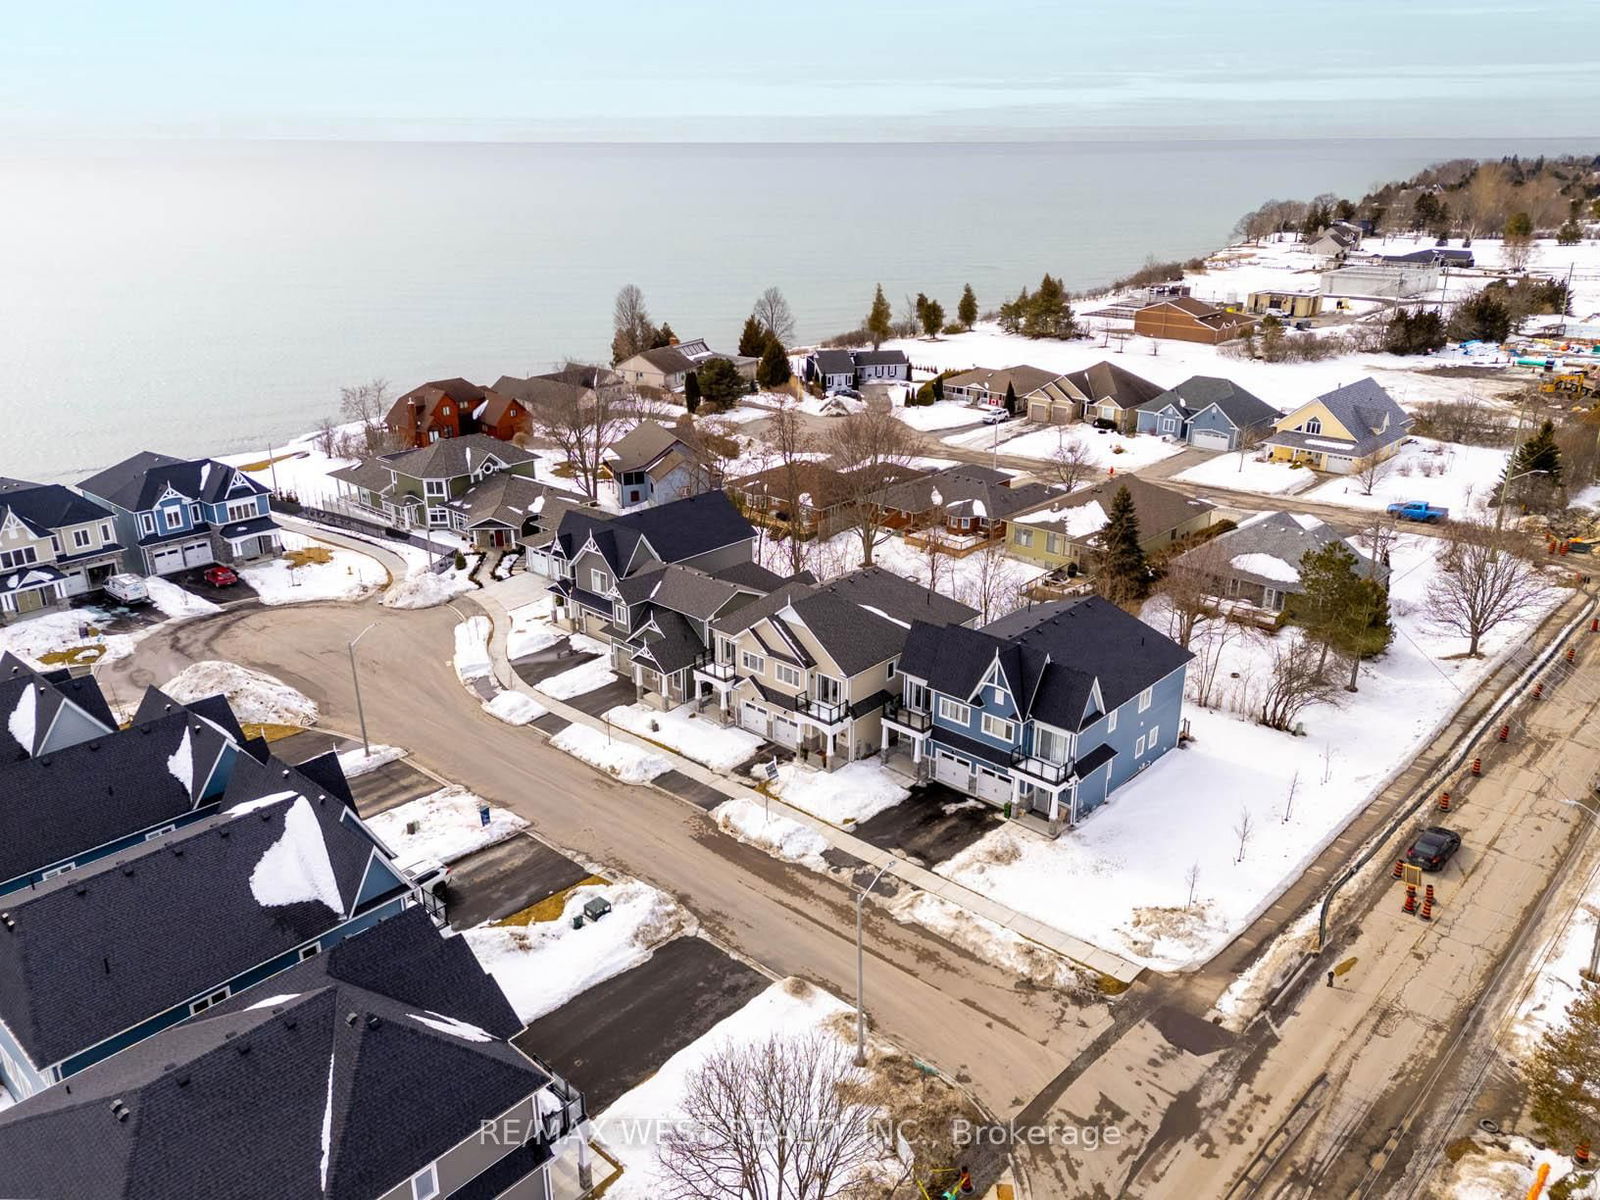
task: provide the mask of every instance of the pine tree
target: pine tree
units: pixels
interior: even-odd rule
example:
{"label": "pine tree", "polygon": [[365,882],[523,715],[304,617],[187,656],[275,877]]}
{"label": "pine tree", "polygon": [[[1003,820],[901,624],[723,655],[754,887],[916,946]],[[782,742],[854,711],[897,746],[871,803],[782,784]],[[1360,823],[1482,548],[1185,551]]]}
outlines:
{"label": "pine tree", "polygon": [[1068,339],[1076,334],[1075,316],[1067,300],[1065,288],[1061,282],[1047,273],[1026,306],[1026,312],[1023,318],[1021,332],[1027,337]]}
{"label": "pine tree", "polygon": [[699,391],[705,403],[714,411],[722,411],[732,406],[741,396],[748,394],[749,388],[745,379],[728,359],[718,357],[709,359],[702,363],[698,370]]}
{"label": "pine tree", "polygon": [[664,323],[655,332],[650,349],[663,348],[677,343],[678,339],[670,324]]}
{"label": "pine tree", "polygon": [[944,399],[944,373],[939,373],[931,382],[933,399],[935,403],[941,403]]}
{"label": "pine tree", "polygon": [[935,300],[928,299],[919,295],[919,319],[925,332],[930,338],[936,337],[943,327],[945,314],[941,304]]}
{"label": "pine tree", "polygon": [[760,357],[765,351],[771,337],[765,326],[752,314],[746,318],[738,343],[737,352],[741,357]]}
{"label": "pine tree", "polygon": [[1149,572],[1141,544],[1138,520],[1130,490],[1125,485],[1119,487],[1112,500],[1107,523],[1098,535],[1094,580],[1098,593],[1117,605],[1128,605],[1142,599],[1148,590]]}
{"label": "pine tree", "polygon": [[684,388],[684,395],[685,405],[688,413],[693,414],[697,412],[701,401],[701,392],[698,374],[694,372],[690,372],[685,375]]}
{"label": "pine tree", "polygon": [[1522,1078],[1529,1103],[1529,1113],[1540,1132],[1551,1141],[1571,1149],[1600,1135],[1600,987],[1581,987],[1566,1011],[1565,1020],[1546,1029],[1522,1067]]}
{"label": "pine tree", "polygon": [[998,314],[998,325],[1002,331],[1011,334],[1021,333],[1032,303],[1028,289],[1023,287],[1016,298],[1001,305]]}
{"label": "pine tree", "polygon": [[1545,508],[1561,490],[1563,479],[1561,452],[1556,441],[1553,423],[1547,418],[1533,435],[1524,441],[1508,461],[1501,478],[1502,488],[1509,500]]}
{"label": "pine tree", "polygon": [[1004,406],[1007,413],[1013,417],[1018,416],[1018,399],[1015,392],[1014,385],[1008,381],[1004,402]]}
{"label": "pine tree", "polygon": [[957,314],[958,321],[964,328],[971,329],[979,315],[978,302],[970,283],[965,285],[962,294],[958,303]]}
{"label": "pine tree", "polygon": [[871,339],[874,351],[879,349],[882,343],[892,336],[892,310],[880,283],[877,288],[864,328]]}
{"label": "pine tree", "polygon": [[760,386],[770,389],[781,387],[789,382],[792,374],[785,348],[775,339],[769,339],[757,368],[757,381]]}
{"label": "pine tree", "polygon": [[1318,669],[1319,675],[1325,667],[1329,652],[1339,644],[1341,626],[1351,602],[1353,590],[1361,580],[1357,570],[1359,561],[1353,551],[1341,541],[1332,541],[1321,548],[1305,551],[1299,563],[1300,592],[1291,596],[1287,605],[1289,618],[1304,629],[1322,648]]}

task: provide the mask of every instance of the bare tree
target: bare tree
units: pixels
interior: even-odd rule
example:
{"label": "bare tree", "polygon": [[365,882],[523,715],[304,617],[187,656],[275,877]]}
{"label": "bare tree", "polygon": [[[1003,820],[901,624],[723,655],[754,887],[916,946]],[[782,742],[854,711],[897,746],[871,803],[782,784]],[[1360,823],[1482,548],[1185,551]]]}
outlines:
{"label": "bare tree", "polygon": [[1355,462],[1352,474],[1362,488],[1362,495],[1371,496],[1378,482],[1388,473],[1388,461],[1374,454],[1362,457]]}
{"label": "bare tree", "polygon": [[1168,564],[1158,590],[1167,602],[1169,617],[1168,635],[1181,646],[1188,649],[1201,622],[1216,611],[1216,598],[1222,585],[1226,553],[1216,540],[1212,539],[1177,557]]}
{"label": "bare tree", "polygon": [[819,1032],[801,1036],[777,1034],[752,1045],[729,1044],[714,1052],[689,1078],[682,1104],[683,1118],[667,1136],[658,1152],[670,1200],[834,1200],[865,1195],[867,1170],[886,1153],[876,1127],[878,1112],[884,1102],[883,1091],[854,1066],[852,1051],[835,1036]]}
{"label": "bare tree", "polygon": [[1367,554],[1367,562],[1364,569],[1365,578],[1372,579],[1377,578],[1381,571],[1389,565],[1393,547],[1398,536],[1397,522],[1394,517],[1380,510],[1372,515],[1356,536]]}
{"label": "bare tree", "polygon": [[574,481],[585,496],[592,500],[597,499],[604,452],[628,430],[638,417],[630,395],[620,384],[602,380],[596,387],[588,389],[569,388],[536,406],[533,418],[535,430],[564,455]]}
{"label": "bare tree", "polygon": [[791,309],[781,290],[774,285],[762,292],[755,302],[751,315],[774,337],[784,346],[790,345],[795,331],[795,320]]}
{"label": "bare tree", "polygon": [[634,284],[627,284],[620,289],[614,301],[614,314],[613,363],[618,363],[650,348],[655,340],[657,332],[646,306],[642,290]]}
{"label": "bare tree", "polygon": [[724,485],[730,464],[742,453],[733,423],[714,417],[697,420],[679,410],[672,432],[689,451],[693,460],[693,488],[696,493],[719,489]]}
{"label": "bare tree", "polygon": [[918,445],[913,431],[890,412],[868,410],[836,419],[823,441],[823,449],[829,454],[836,469],[841,472],[842,502],[861,541],[863,566],[872,566],[874,548],[886,515],[880,497],[885,488],[906,475]]}
{"label": "bare tree", "polygon": [[1282,820],[1286,825],[1292,817],[1294,801],[1298,788],[1298,779],[1299,773],[1297,769],[1291,780],[1284,807]]}
{"label": "bare tree", "polygon": [[1238,849],[1236,857],[1236,863],[1243,863],[1248,843],[1254,831],[1254,823],[1252,815],[1247,806],[1241,805],[1239,819],[1233,827],[1233,831],[1238,839]]}
{"label": "bare tree", "polygon": [[1338,704],[1344,696],[1343,688],[1320,670],[1321,647],[1297,631],[1287,630],[1274,643],[1268,683],[1261,702],[1259,722],[1269,728],[1289,732],[1305,708],[1317,703]]}
{"label": "bare tree", "polygon": [[1460,634],[1468,640],[1467,657],[1479,657],[1482,638],[1499,626],[1522,615],[1544,592],[1544,584],[1528,558],[1528,545],[1522,534],[1473,519],[1449,523],[1437,559],[1439,570],[1427,589],[1426,602],[1430,619],[1441,628]]}
{"label": "bare tree", "polygon": [[1185,874],[1185,882],[1187,889],[1187,896],[1186,909],[1192,909],[1195,902],[1198,880],[1200,873],[1199,862],[1194,862]]}
{"label": "bare tree", "polygon": [[1214,707],[1218,704],[1217,685],[1226,648],[1242,631],[1242,627],[1231,617],[1225,615],[1213,620],[1203,621],[1197,628],[1194,641],[1197,652],[1197,669],[1190,673],[1190,681],[1196,703],[1203,707]]}
{"label": "bare tree", "polygon": [[1273,425],[1245,425],[1239,429],[1237,449],[1238,459],[1237,471],[1242,474],[1244,463],[1275,431]]}
{"label": "bare tree", "polygon": [[790,396],[784,396],[773,414],[765,423],[761,437],[768,458],[777,477],[772,488],[788,507],[787,546],[790,574],[797,573],[804,568],[806,555],[804,541],[799,537],[798,518],[812,444],[797,403]]}
{"label": "bare tree", "polygon": [[368,382],[340,389],[340,412],[347,422],[358,423],[368,453],[376,454],[388,449],[389,438],[385,420],[392,403],[389,383],[381,378],[374,378]]}
{"label": "bare tree", "polygon": [[980,611],[980,623],[988,623],[1020,608],[1027,583],[1022,567],[1006,553],[1004,543],[996,541],[986,545],[977,553],[975,569],[970,573],[970,580],[959,600]]}
{"label": "bare tree", "polygon": [[1047,471],[1048,475],[1071,491],[1097,471],[1097,463],[1091,448],[1085,439],[1075,433],[1069,434],[1063,430],[1059,437],[1057,447],[1052,453]]}

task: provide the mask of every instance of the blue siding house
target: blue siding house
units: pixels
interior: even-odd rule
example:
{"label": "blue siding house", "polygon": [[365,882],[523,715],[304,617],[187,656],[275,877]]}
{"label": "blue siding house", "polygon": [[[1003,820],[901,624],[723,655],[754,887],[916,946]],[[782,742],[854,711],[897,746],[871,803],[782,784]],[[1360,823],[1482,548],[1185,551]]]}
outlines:
{"label": "blue siding house", "polygon": [[243,562],[276,554],[279,546],[278,527],[270,515],[269,490],[243,471],[213,460],[182,460],[146,450],[80,483],[80,491],[109,505],[115,514],[119,542],[127,548],[125,569],[143,575],[163,575],[216,563]]}
{"label": "blue siding house", "polygon": [[1054,834],[1086,817],[1122,785],[1178,744],[1186,668],[1191,653],[1098,596],[1021,610],[980,630],[918,622],[911,628],[899,666],[902,695],[883,715],[886,759],[908,750],[913,772],[1013,812],[1040,818]]}
{"label": "blue siding house", "polygon": [[1173,388],[1139,404],[1135,412],[1137,432],[1176,438],[1200,449],[1223,451],[1238,449],[1249,435],[1263,436],[1271,432],[1282,413],[1229,380],[1216,377],[1195,376]]}

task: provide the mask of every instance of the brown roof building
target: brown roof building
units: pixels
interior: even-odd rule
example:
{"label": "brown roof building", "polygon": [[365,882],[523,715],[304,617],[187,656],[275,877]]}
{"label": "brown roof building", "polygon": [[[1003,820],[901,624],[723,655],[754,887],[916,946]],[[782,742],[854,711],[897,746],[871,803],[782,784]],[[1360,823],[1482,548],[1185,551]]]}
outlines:
{"label": "brown roof building", "polygon": [[1215,344],[1241,337],[1254,326],[1253,318],[1246,314],[1224,310],[1191,297],[1177,297],[1146,306],[1134,313],[1134,328],[1136,333],[1147,337]]}

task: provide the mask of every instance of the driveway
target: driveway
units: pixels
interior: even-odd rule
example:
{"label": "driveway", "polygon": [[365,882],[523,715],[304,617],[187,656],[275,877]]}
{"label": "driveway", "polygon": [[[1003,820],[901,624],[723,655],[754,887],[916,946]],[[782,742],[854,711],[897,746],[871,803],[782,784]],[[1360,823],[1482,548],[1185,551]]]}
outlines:
{"label": "driveway", "polygon": [[694,1041],[770,985],[770,979],[700,938],[681,937],[657,949],[647,962],[591,988],[557,1010],[537,1020],[512,1041],[521,1048],[558,1066],[564,1076],[584,1092],[590,1113],[600,1113],[623,1094],[654,1074],[671,1056]]}
{"label": "driveway", "polygon": [[854,835],[885,850],[902,851],[915,862],[931,868],[952,857],[1004,823],[1000,815],[992,806],[959,793],[941,783],[930,783],[913,789],[908,799],[883,811],[853,828]]}
{"label": "driveway", "polygon": [[199,597],[219,606],[235,606],[244,602],[260,599],[258,593],[241,575],[234,584],[224,587],[216,587],[206,582],[202,576],[209,566],[189,569],[165,576],[168,581]]}
{"label": "driveway", "polygon": [[445,898],[450,926],[458,930],[507,917],[590,878],[590,870],[531,836],[516,836],[468,855],[454,863]]}

